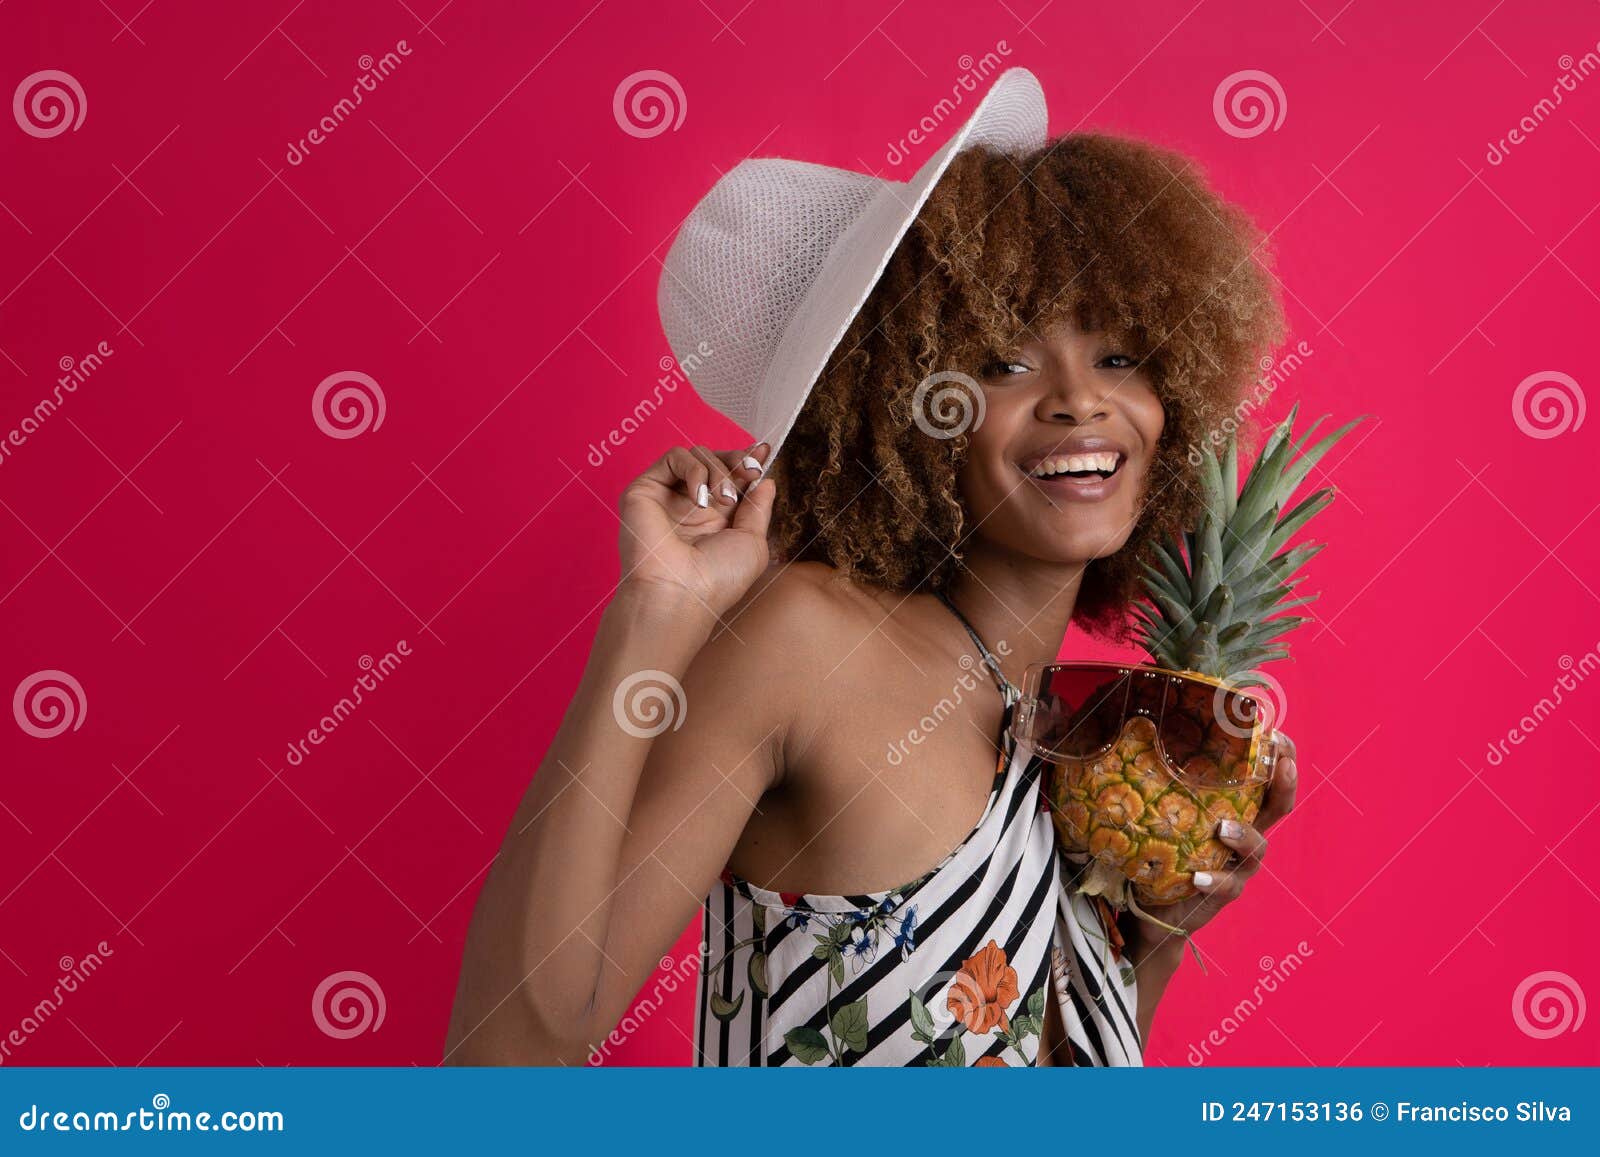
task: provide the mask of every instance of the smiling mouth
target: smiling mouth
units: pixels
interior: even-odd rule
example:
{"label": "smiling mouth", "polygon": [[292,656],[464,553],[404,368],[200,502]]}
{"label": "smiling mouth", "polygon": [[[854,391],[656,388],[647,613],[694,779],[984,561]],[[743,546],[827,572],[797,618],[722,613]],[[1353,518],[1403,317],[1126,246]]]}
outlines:
{"label": "smiling mouth", "polygon": [[1097,451],[1093,452],[1057,455],[1046,458],[1025,471],[1030,478],[1042,482],[1067,482],[1092,483],[1109,479],[1117,473],[1125,460],[1125,455],[1115,451]]}

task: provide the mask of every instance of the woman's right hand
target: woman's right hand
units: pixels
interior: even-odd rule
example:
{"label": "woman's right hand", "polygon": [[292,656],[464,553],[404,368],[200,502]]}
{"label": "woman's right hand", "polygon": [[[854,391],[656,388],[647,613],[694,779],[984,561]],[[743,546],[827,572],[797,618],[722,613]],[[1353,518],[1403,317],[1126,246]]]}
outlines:
{"label": "woman's right hand", "polygon": [[769,449],[765,442],[745,451],[712,452],[703,447],[674,447],[625,488],[619,504],[622,524],[620,546],[623,585],[643,590],[655,588],[675,594],[688,593],[719,617],[743,595],[769,564],[767,532],[777,485],[768,477],[751,486],[759,471]]}

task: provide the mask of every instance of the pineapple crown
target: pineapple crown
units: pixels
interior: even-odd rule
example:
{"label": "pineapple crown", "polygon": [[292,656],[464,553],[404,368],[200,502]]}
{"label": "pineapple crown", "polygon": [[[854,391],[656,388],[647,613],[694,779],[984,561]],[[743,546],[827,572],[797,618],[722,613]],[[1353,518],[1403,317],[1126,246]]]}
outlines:
{"label": "pineapple crown", "polygon": [[1358,417],[1312,445],[1311,439],[1327,416],[1317,418],[1297,442],[1292,433],[1299,405],[1271,433],[1239,489],[1237,440],[1230,430],[1220,459],[1210,445],[1201,452],[1202,509],[1196,526],[1155,544],[1155,565],[1143,564],[1143,587],[1148,600],[1134,609],[1138,639],[1158,664],[1171,670],[1199,672],[1241,687],[1266,682],[1255,672],[1263,663],[1288,657],[1280,637],[1309,619],[1304,616],[1271,617],[1313,601],[1317,595],[1295,596],[1296,573],[1326,544],[1303,544],[1284,550],[1290,538],[1334,499],[1333,487],[1319,489],[1284,513],[1285,506],[1318,461],[1367,416]]}

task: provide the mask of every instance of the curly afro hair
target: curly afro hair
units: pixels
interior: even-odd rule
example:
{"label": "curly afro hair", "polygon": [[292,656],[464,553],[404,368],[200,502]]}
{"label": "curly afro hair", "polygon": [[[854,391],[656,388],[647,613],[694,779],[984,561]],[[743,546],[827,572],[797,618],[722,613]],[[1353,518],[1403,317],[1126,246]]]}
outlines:
{"label": "curly afro hair", "polygon": [[847,578],[891,591],[942,590],[960,570],[963,544],[971,533],[956,479],[967,450],[967,437],[929,437],[914,419],[918,386],[933,373],[953,370],[973,375],[1023,338],[1070,322],[1085,332],[1103,332],[1139,357],[1165,408],[1165,425],[1138,522],[1122,550],[1088,565],[1075,607],[1075,621],[1091,630],[1119,634],[1154,542],[1192,518],[1200,489],[1188,451],[1230,414],[1245,386],[1259,376],[1258,360],[1283,338],[1283,313],[1260,251],[1266,241],[1244,212],[1214,194],[1188,158],[1146,143],[1096,134],[1068,134],[1020,157],[975,148],[957,156],[891,258],[884,274],[825,368],[772,468],[778,487],[771,536],[779,558],[827,562]]}

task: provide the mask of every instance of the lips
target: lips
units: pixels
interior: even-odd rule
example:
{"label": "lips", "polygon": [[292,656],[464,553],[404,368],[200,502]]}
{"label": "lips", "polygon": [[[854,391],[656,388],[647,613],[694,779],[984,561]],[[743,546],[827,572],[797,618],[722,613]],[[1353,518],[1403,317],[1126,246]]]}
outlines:
{"label": "lips", "polygon": [[1074,501],[1099,501],[1113,494],[1120,487],[1121,469],[1128,457],[1125,446],[1113,439],[1101,436],[1080,436],[1031,452],[1017,462],[1017,467],[1029,481],[1050,497]]}

